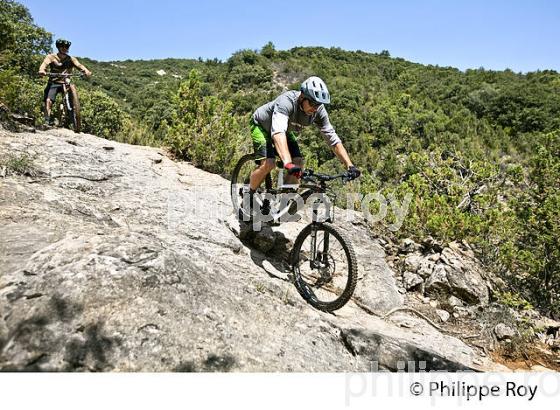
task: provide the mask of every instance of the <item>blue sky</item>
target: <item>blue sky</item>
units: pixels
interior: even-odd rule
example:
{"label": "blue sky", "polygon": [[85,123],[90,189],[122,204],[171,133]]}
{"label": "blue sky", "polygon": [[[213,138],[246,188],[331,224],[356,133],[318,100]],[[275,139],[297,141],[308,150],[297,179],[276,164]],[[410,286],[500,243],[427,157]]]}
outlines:
{"label": "blue sky", "polygon": [[498,70],[509,68],[517,72],[552,69],[560,72],[560,1],[540,0],[531,1],[431,0],[420,1],[404,0],[386,1],[320,0],[315,2],[286,0],[271,1],[194,1],[160,0],[119,1],[98,0],[86,2],[59,0],[52,2],[41,0],[24,0],[36,23],[50,31],[57,37],[69,38],[73,43],[71,54],[106,61],[130,59],[187,58],[217,58],[225,61],[234,51],[247,48],[258,49],[271,40],[278,49],[288,49],[297,46],[319,46],[376,52],[387,49],[394,56],[421,63],[456,67],[461,69],[481,67]]}

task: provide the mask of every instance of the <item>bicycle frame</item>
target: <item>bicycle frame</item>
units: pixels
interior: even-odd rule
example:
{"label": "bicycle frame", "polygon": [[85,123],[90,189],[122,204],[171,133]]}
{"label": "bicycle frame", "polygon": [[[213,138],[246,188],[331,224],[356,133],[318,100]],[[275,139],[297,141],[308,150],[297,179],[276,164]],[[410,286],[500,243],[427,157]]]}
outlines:
{"label": "bicycle frame", "polygon": [[75,132],[80,132],[79,117],[79,106],[75,113],[74,104],[79,104],[79,101],[72,101],[72,94],[74,94],[77,100],[77,92],[71,83],[71,77],[76,76],[82,77],[83,74],[48,73],[47,75],[51,78],[63,79],[62,86],[62,91],[61,102],[59,106],[61,113],[65,121],[61,121],[63,118],[59,118],[60,126],[67,126],[69,121],[71,121]]}
{"label": "bicycle frame", "polygon": [[[284,168],[282,162],[277,162],[275,170],[279,174],[270,173],[266,176],[263,187],[258,189],[256,195],[249,195],[249,186],[248,169],[245,170],[244,180],[237,180],[243,167],[254,161],[257,165],[260,158],[247,154],[238,163],[235,168],[231,188],[231,195],[234,208],[241,220],[248,221],[252,219],[250,215],[253,209],[260,209],[264,211],[261,215],[260,222],[270,222],[277,223],[300,220],[295,215],[313,194],[325,194],[329,190],[325,182],[340,178],[344,181],[349,180],[347,173],[329,176],[330,175],[317,174],[307,169],[298,184],[284,183]],[[328,213],[327,217],[322,219],[325,223],[334,220],[334,208],[331,204],[330,198],[334,195],[329,195],[328,202],[321,198],[318,203],[326,203]],[[318,209],[314,209],[313,219],[318,220]],[[277,183],[274,187],[273,179],[277,179]],[[317,202],[315,197],[312,202]],[[250,203],[251,199],[254,203]]]}
{"label": "bicycle frame", "polygon": [[66,108],[70,113],[73,109],[69,95],[70,83],[70,79],[65,77],[63,85],[63,94],[62,98],[61,109],[63,109],[62,104],[64,104]]}

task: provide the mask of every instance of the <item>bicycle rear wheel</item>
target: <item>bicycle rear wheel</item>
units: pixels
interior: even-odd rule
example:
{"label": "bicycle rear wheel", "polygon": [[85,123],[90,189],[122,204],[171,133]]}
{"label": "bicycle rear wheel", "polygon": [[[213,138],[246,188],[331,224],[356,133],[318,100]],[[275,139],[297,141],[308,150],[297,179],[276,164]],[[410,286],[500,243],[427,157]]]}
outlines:
{"label": "bicycle rear wheel", "polygon": [[296,239],[291,257],[291,264],[294,275],[294,280],[297,290],[306,301],[319,310],[330,312],[339,309],[347,303],[352,296],[356,286],[358,269],[355,253],[349,241],[329,223],[311,224],[305,227]]}
{"label": "bicycle rear wheel", "polygon": [[[240,158],[233,171],[230,183],[230,193],[234,212],[238,215],[239,219],[246,221],[250,220],[250,204],[247,204],[250,186],[250,176],[257,166],[258,157],[254,154],[247,154]],[[265,185],[267,189],[270,189],[272,185],[272,180],[268,174]],[[265,191],[261,187],[257,191],[260,195]]]}

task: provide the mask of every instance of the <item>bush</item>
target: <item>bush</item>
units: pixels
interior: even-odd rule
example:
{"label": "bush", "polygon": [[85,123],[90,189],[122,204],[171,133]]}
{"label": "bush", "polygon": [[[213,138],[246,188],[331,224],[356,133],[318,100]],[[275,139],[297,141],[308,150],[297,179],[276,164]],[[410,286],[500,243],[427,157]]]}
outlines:
{"label": "bush", "polygon": [[119,132],[123,130],[126,120],[126,116],[115,100],[111,98],[106,94],[100,91],[95,91],[79,90],[82,118],[82,131],[105,138],[115,138]]}
{"label": "bush", "polygon": [[560,315],[560,155],[560,132],[557,131],[544,136],[537,145],[536,151],[530,160],[527,184],[511,202],[518,221],[515,234],[509,237],[501,252],[502,259],[514,276],[514,282],[538,307]]}
{"label": "bush", "polygon": [[10,108],[11,111],[17,113],[31,117],[36,121],[42,117],[42,109],[43,87],[38,83],[18,74],[12,69],[0,71],[0,101]]}
{"label": "bush", "polygon": [[4,158],[0,159],[0,171],[6,173],[6,175],[14,174],[15,175],[21,175],[34,176],[37,172],[33,163],[34,159],[30,155],[26,153],[18,154],[9,154]]}
{"label": "bush", "polygon": [[173,124],[169,130],[166,140],[174,154],[180,158],[190,160],[197,166],[209,171],[225,174],[230,172],[235,164],[239,152],[246,143],[243,137],[244,133],[236,118],[231,115],[233,108],[232,103],[226,103],[215,97],[202,95],[202,83],[198,71],[192,70],[187,81],[182,83],[177,94],[174,99],[175,109]]}
{"label": "bush", "polygon": [[32,75],[36,73],[38,68],[37,60],[33,56],[50,52],[52,41],[52,34],[34,24],[33,19],[26,7],[14,1],[6,0],[0,0],[0,37],[2,40],[0,43],[0,69],[16,68],[21,72],[27,75]]}

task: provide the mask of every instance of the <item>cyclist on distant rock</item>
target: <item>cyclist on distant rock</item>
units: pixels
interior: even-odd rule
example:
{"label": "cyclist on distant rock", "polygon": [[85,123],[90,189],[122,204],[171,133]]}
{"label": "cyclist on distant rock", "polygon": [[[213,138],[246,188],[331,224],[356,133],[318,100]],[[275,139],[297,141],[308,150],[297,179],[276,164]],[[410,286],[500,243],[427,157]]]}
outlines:
{"label": "cyclist on distant rock", "polygon": [[[74,66],[85,74],[88,78],[92,73],[74,57],[71,57],[68,53],[71,43],[70,41],[63,39],[58,39],[55,43],[59,53],[48,54],[44,59],[39,69],[39,75],[43,76],[47,75],[46,69],[50,66],[50,72],[60,74],[71,74]],[[45,112],[45,123],[49,125],[53,125],[51,117],[52,106],[58,93],[62,91],[62,85],[64,81],[63,77],[50,77],[44,92]]]}
{"label": "cyclist on distant rock", "polygon": [[327,143],[341,162],[343,163],[352,179],[360,176],[360,172],[353,164],[339,137],[330,122],[325,106],[330,103],[330,94],[324,81],[318,77],[312,75],[301,84],[300,91],[286,91],[274,100],[258,108],[254,113],[250,121],[253,144],[255,152],[263,159],[257,169],[250,174],[250,195],[252,196],[265,178],[267,174],[275,168],[275,160],[276,154],[280,157],[291,179],[285,182],[294,183],[295,178],[301,178],[303,167],[303,158],[297,142],[297,133],[301,131],[303,127],[313,124],[318,126]]}

